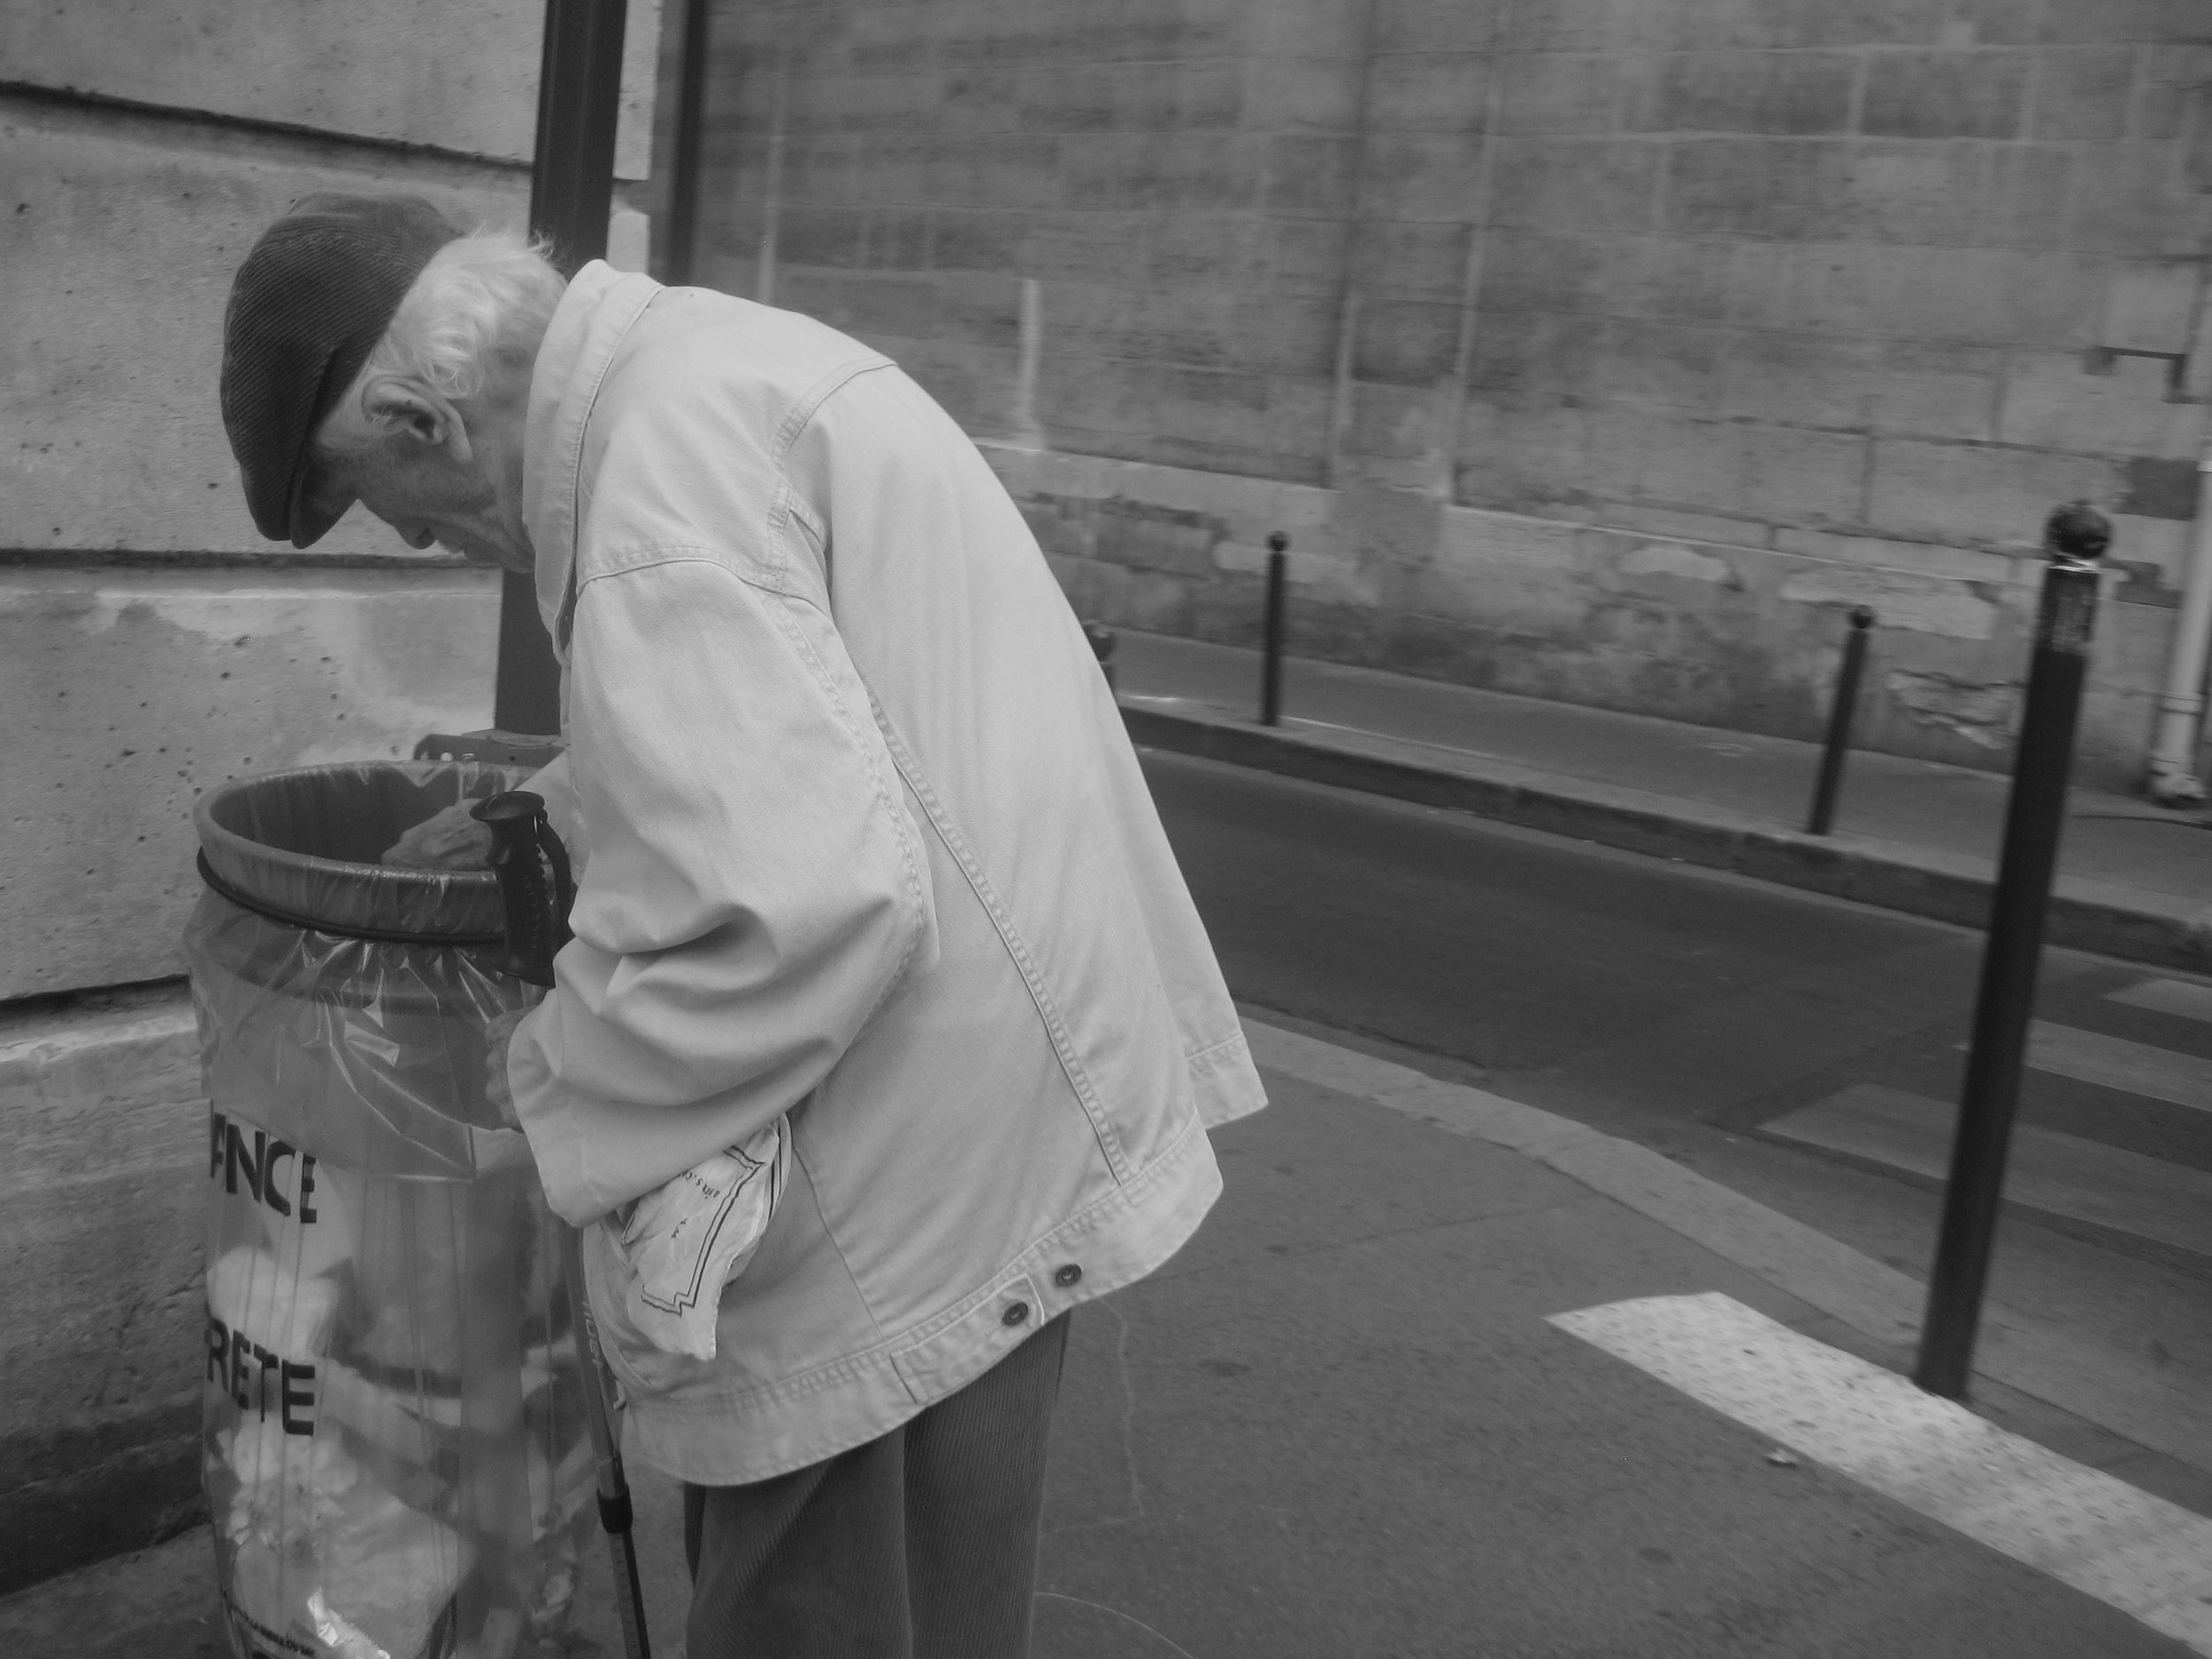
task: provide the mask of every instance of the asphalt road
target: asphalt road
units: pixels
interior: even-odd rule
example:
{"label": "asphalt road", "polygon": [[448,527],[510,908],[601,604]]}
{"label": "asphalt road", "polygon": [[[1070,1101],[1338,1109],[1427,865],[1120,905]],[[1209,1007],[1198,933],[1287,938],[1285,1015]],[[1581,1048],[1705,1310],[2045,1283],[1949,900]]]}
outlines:
{"label": "asphalt road", "polygon": [[[1938,1119],[1957,1097],[1980,956],[1979,933],[1680,864],[1202,761],[1150,752],[1144,761],[1163,817],[1234,994],[1248,1011],[1563,1114],[1651,1147],[1897,1268],[1924,1277],[1939,1222],[1947,1122],[1923,1135],[1937,1163],[1917,1169],[1867,1120],[1903,1102]],[[2212,991],[2133,964],[2055,950],[2044,962],[2038,1012],[2055,1042],[2085,1051],[2093,1064],[2056,1059],[2026,1076],[2011,1190],[2040,1167],[2056,1194],[2046,1207],[2009,1203],[2000,1233],[1990,1294],[2108,1348],[2121,1363],[2212,1378],[2212,1257],[2205,1249],[2212,1162]],[[1824,1118],[1859,1131],[1865,1144],[1814,1145]],[[2179,1233],[2140,1219],[2154,1200],[2170,1201]],[[2197,998],[2194,1018],[2124,999]]]}

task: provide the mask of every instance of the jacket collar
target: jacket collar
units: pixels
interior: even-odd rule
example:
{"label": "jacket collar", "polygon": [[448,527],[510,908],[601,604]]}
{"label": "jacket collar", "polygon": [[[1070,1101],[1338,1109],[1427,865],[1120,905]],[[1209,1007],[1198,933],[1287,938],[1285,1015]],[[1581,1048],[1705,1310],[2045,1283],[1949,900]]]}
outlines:
{"label": "jacket collar", "polygon": [[572,580],[584,436],[595,396],[626,330],[661,291],[661,285],[644,275],[618,272],[603,261],[592,261],[576,273],[559,303],[534,361],[526,431],[522,511],[534,555],[534,587],[540,613],[563,665],[567,664],[565,611]]}

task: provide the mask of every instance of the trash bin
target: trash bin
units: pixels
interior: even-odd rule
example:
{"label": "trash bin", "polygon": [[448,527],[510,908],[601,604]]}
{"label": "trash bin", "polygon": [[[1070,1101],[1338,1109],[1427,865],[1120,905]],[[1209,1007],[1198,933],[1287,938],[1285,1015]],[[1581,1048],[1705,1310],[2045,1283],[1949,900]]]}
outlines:
{"label": "trash bin", "polygon": [[414,763],[322,766],[247,778],[206,793],[195,805],[205,890],[184,936],[210,1102],[203,1471],[233,1649],[238,1659],[331,1654],[345,1659],[518,1659],[555,1650],[572,1599],[594,1487],[593,1454],[559,1238],[519,1126],[483,1090],[488,1023],[543,994],[487,966],[504,923],[492,873],[385,868],[376,859],[404,830],[454,802],[514,787],[521,774],[486,764]]}

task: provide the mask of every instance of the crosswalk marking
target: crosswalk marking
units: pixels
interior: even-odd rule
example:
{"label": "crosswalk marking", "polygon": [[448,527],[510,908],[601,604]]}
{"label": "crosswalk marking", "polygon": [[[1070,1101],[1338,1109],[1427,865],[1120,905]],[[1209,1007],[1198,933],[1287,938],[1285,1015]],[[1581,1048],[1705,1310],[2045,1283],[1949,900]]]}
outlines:
{"label": "crosswalk marking", "polygon": [[2094,1597],[2204,1655],[2212,1655],[2212,1522],[1994,1426],[1961,1406],[1922,1392],[1903,1378],[1811,1340],[1718,1293],[1629,1301],[1550,1317],[1548,1323],[1610,1353],[1728,1417],[1926,1516]]}
{"label": "crosswalk marking", "polygon": [[[2007,1197],[2033,1208],[2212,1256],[2212,1174],[2059,1132],[2021,1124],[2013,1132],[2006,1182]],[[1956,1106],[1879,1085],[1859,1084],[1766,1124],[1765,1133],[1939,1179],[1947,1178],[1956,1117]]]}
{"label": "crosswalk marking", "polygon": [[2107,1000],[2212,1024],[2212,987],[2157,978],[2137,983],[2107,994]]}
{"label": "crosswalk marking", "polygon": [[2034,1069],[2200,1110],[2212,1111],[2212,1060],[2039,1019],[2034,1023],[2027,1059]]}

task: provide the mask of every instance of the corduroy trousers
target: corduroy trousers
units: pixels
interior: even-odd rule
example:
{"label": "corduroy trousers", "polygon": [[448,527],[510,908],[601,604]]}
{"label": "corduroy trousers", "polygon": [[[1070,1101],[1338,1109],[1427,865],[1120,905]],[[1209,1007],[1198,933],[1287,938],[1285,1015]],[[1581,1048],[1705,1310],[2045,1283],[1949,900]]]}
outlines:
{"label": "corduroy trousers", "polygon": [[1045,1325],[978,1379],[879,1439],[786,1476],[740,1486],[685,1486],[686,1551],[695,1585],[687,1626],[687,1659],[1028,1659],[1048,1432],[1064,1358],[1067,1316]]}

